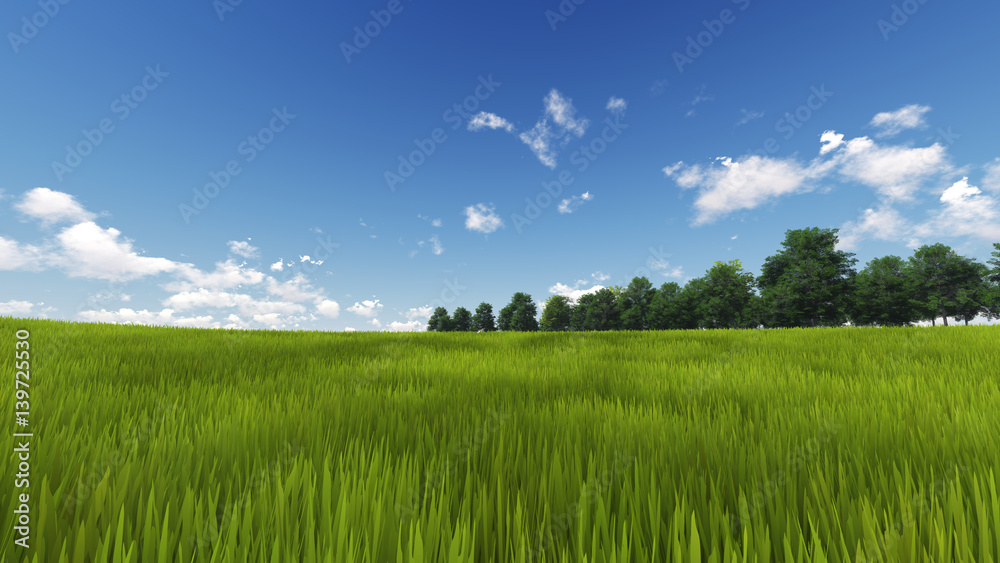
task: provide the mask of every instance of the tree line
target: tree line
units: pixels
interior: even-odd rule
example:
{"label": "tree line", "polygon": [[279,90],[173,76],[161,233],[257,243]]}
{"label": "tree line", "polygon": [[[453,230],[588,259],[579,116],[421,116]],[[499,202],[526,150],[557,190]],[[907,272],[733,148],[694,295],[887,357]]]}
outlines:
{"label": "tree line", "polygon": [[435,309],[428,322],[427,331],[584,331],[708,329],[715,328],[780,328],[854,325],[861,326],[905,326],[928,320],[935,324],[937,318],[968,322],[980,315],[1000,320],[1000,243],[995,243],[992,258],[984,265],[940,243],[918,247],[907,259],[892,255],[871,259],[859,273],[854,253],[835,250],[839,229],[811,228],[787,231],[780,251],[766,258],[759,278],[744,270],[740,260],[718,261],[701,277],[689,280],[683,287],[672,281],[655,288],[646,277],[634,277],[627,287],[611,286],[582,296],[574,302],[561,294],[548,297],[538,322],[536,305],[529,294],[518,291],[495,319],[491,304],[481,302],[474,314],[460,306],[451,316],[443,306]]}

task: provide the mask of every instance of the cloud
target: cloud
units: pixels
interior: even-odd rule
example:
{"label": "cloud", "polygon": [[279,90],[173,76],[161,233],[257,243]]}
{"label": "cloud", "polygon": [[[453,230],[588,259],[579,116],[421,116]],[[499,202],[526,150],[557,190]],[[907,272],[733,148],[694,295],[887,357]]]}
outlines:
{"label": "cloud", "polygon": [[740,126],[744,125],[749,122],[763,117],[765,113],[757,111],[749,111],[745,109],[741,109],[742,117],[736,122],[735,126]]}
{"label": "cloud", "polygon": [[595,281],[600,282],[606,281],[610,279],[610,275],[606,274],[601,271],[598,271],[591,274],[591,276]]}
{"label": "cloud", "polygon": [[11,239],[0,236],[0,271],[7,270],[38,270],[42,268],[42,262],[41,258],[45,250],[39,247],[28,245],[23,246]]}
{"label": "cloud", "polygon": [[519,139],[530,147],[532,151],[543,165],[553,169],[557,166],[555,153],[551,146],[554,135],[544,119],[536,123],[534,127],[529,131],[523,132],[519,135]]}
{"label": "cloud", "polygon": [[441,255],[444,251],[442,246],[437,235],[433,235],[429,240],[432,244],[432,252],[436,255]]}
{"label": "cloud", "polygon": [[14,208],[29,217],[40,220],[44,226],[65,221],[77,223],[94,220],[97,216],[87,210],[77,202],[73,196],[62,192],[54,191],[44,187],[37,187],[25,193],[24,197]]}
{"label": "cloud", "polygon": [[585,118],[576,119],[575,114],[575,109],[572,104],[572,100],[561,95],[556,89],[552,89],[544,100],[546,113],[552,118],[555,123],[576,136],[581,138],[589,124],[589,120]]}
{"label": "cloud", "polygon": [[837,166],[840,174],[848,179],[853,180],[874,188],[883,197],[892,200],[910,200],[919,188],[920,183],[935,175],[941,174],[949,169],[945,148],[938,142],[928,147],[880,146],[866,136],[852,139],[841,145],[834,154],[833,164]]}
{"label": "cloud", "polygon": [[485,234],[491,234],[504,225],[503,221],[495,212],[495,207],[491,204],[480,203],[465,208],[464,213],[466,217],[465,225],[467,229]]}
{"label": "cloud", "polygon": [[574,195],[567,199],[563,199],[558,206],[558,212],[564,214],[568,214],[573,212],[579,208],[584,203],[593,199],[593,196],[588,192],[586,192],[581,195]]}
{"label": "cloud", "polygon": [[278,261],[273,264],[270,265],[271,272],[272,271],[283,271],[284,268],[283,259],[279,257]]}
{"label": "cloud", "polygon": [[493,129],[503,129],[509,132],[513,132],[514,127],[512,123],[501,117],[495,114],[486,112],[480,112],[472,117],[468,123],[467,127],[469,131],[478,131],[484,128]]}
{"label": "cloud", "polygon": [[651,270],[659,273],[663,276],[669,278],[675,278],[679,279],[684,277],[683,266],[678,266],[671,269],[669,261],[661,259],[650,259],[647,264]]}
{"label": "cloud", "polygon": [[346,332],[356,332],[356,329],[352,327],[345,327],[343,331]]}
{"label": "cloud", "polygon": [[266,285],[267,294],[277,296],[286,301],[297,302],[315,301],[321,298],[322,294],[322,289],[317,290],[313,288],[304,274],[298,273],[291,279],[284,282],[280,282],[274,278],[267,278]]}
{"label": "cloud", "polygon": [[305,263],[307,262],[314,265],[322,265],[324,261],[323,260],[313,261],[309,255],[300,256],[299,255],[300,263]]}
{"label": "cloud", "polygon": [[910,224],[896,210],[884,203],[879,209],[866,208],[858,220],[845,223],[838,234],[837,249],[852,250],[858,249],[860,241],[871,238],[889,241],[901,240],[907,237],[911,230]]}
{"label": "cloud", "polygon": [[924,118],[925,114],[931,110],[931,107],[916,104],[912,104],[903,107],[893,112],[884,112],[876,114],[871,121],[870,125],[881,130],[875,136],[882,137],[887,137],[895,135],[905,130],[909,129],[926,127],[926,123]]}
{"label": "cloud", "polygon": [[175,292],[190,291],[200,288],[215,290],[231,289],[246,285],[255,285],[261,283],[266,278],[265,274],[254,269],[245,267],[245,264],[237,264],[233,259],[229,259],[224,262],[216,262],[214,271],[206,273],[190,265],[180,265],[177,272],[183,280],[175,280],[164,285],[164,289]]}
{"label": "cloud", "polygon": [[823,133],[820,138],[821,144],[820,155],[824,155],[836,149],[842,145],[844,136],[843,134],[839,134],[834,131],[828,130]]}
{"label": "cloud", "polygon": [[668,81],[664,79],[660,79],[653,82],[649,89],[650,95],[652,97],[656,97],[664,93],[668,84]]}
{"label": "cloud", "polygon": [[347,308],[347,310],[357,315],[368,318],[374,318],[384,306],[376,299],[374,300],[365,300],[361,302],[357,302],[352,306]]}
{"label": "cloud", "polygon": [[430,306],[425,306],[423,307],[411,308],[402,315],[409,321],[417,320],[423,318],[428,320],[434,309]]}
{"label": "cloud", "polygon": [[109,311],[102,309],[98,311],[93,310],[81,311],[76,316],[81,320],[87,322],[97,322],[119,324],[162,325],[207,328],[221,328],[221,323],[213,321],[213,316],[181,317],[173,317],[174,310],[164,309],[158,312],[143,310],[138,311],[128,308],[122,308],[117,311]]}
{"label": "cloud", "polygon": [[229,252],[236,255],[249,259],[260,258],[259,248],[252,246],[248,241],[228,241]]}
{"label": "cloud", "polygon": [[610,97],[606,105],[606,109],[616,115],[622,116],[627,108],[627,103],[624,99],[616,97]]}
{"label": "cloud", "polygon": [[35,304],[27,301],[22,301],[13,300],[5,302],[0,302],[0,316],[26,317],[31,314]]}
{"label": "cloud", "polygon": [[981,183],[983,189],[994,192],[1000,192],[1000,158],[998,158],[984,167],[986,171],[986,174]]}
{"label": "cloud", "polygon": [[594,293],[605,287],[597,284],[585,289],[579,287],[586,284],[583,280],[579,280],[572,286],[561,283],[557,283],[548,289],[549,293],[564,296],[575,304],[582,295]]}
{"label": "cloud", "polygon": [[388,330],[395,332],[421,332],[425,330],[425,326],[422,322],[414,320],[414,321],[405,322],[395,321],[391,322],[387,327]]}
{"label": "cloud", "polygon": [[440,227],[442,226],[442,222],[440,218],[431,221],[431,225],[434,227]]}
{"label": "cloud", "polygon": [[991,242],[1000,241],[1000,205],[996,198],[984,194],[978,187],[970,185],[966,176],[945,189],[940,198],[941,208],[933,213],[927,222],[916,227],[914,232],[919,236],[955,237],[962,236],[972,236]]}
{"label": "cloud", "polygon": [[178,270],[181,265],[168,259],[141,256],[133,250],[131,240],[120,238],[121,232],[113,228],[103,229],[88,220],[65,229],[55,237],[61,246],[62,256],[59,261],[63,266],[70,277],[84,277],[116,281],[128,281],[151,275]]}
{"label": "cloud", "polygon": [[174,310],[184,311],[196,308],[237,308],[241,314],[248,316],[274,313],[285,314],[291,314],[302,313],[306,311],[305,307],[297,303],[286,301],[272,301],[265,299],[258,299],[248,294],[236,293],[201,288],[195,291],[184,291],[172,295],[163,301],[163,305]]}
{"label": "cloud", "polygon": [[682,189],[700,188],[694,204],[697,214],[693,222],[695,226],[713,222],[721,217],[738,210],[756,208],[772,198],[810,191],[813,187],[807,182],[818,177],[821,171],[818,167],[803,165],[792,159],[780,159],[757,156],[749,156],[739,163],[727,157],[720,157],[715,160],[722,166],[685,165],[681,162],[663,169],[666,176],[673,178]]}
{"label": "cloud", "polygon": [[340,305],[336,302],[328,299],[324,299],[316,305],[318,313],[326,317],[333,319],[338,318],[340,311]]}

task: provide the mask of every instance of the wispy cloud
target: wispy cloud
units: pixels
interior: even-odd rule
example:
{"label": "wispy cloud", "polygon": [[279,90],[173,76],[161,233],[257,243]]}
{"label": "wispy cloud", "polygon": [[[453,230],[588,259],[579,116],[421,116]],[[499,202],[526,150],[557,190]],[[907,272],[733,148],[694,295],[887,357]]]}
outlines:
{"label": "wispy cloud", "polygon": [[463,210],[466,217],[465,225],[467,229],[485,234],[493,233],[504,225],[502,219],[496,214],[494,206],[490,204],[479,203],[472,206],[467,207]]}
{"label": "wispy cloud", "polygon": [[907,129],[920,128],[926,127],[924,116],[931,110],[930,106],[915,104],[911,104],[892,112],[882,112],[875,115],[869,125],[881,130],[876,135],[879,137],[887,137],[895,135]]}
{"label": "wispy cloud", "polygon": [[558,206],[558,212],[564,214],[568,214],[573,212],[579,208],[584,203],[593,199],[593,197],[588,191],[580,195],[574,195],[567,199],[563,199]]}
{"label": "wispy cloud", "polygon": [[478,131],[484,128],[493,129],[502,129],[511,133],[514,129],[514,125],[507,120],[495,114],[487,112],[480,112],[472,117],[468,123],[467,128],[471,131]]}
{"label": "wispy cloud", "polygon": [[735,126],[738,127],[746,124],[752,121],[763,117],[765,113],[758,111],[750,111],[746,109],[741,109],[742,117],[736,122]]}
{"label": "wispy cloud", "polygon": [[627,108],[627,103],[624,99],[616,97],[612,97],[607,101],[606,109],[616,115],[622,116]]}

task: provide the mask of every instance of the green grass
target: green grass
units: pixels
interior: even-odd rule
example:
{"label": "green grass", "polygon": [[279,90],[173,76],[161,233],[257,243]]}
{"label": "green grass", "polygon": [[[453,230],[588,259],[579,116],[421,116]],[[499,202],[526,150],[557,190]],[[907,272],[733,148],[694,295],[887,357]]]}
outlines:
{"label": "green grass", "polygon": [[1000,461],[1000,326],[916,328],[615,333],[407,334],[218,331],[138,326],[92,325],[0,318],[1,379],[11,424],[0,441],[4,456],[2,561],[20,561],[25,552],[14,546],[14,341],[18,328],[31,332],[31,548],[25,561],[429,561],[797,561],[1000,561],[1000,514],[996,474]]}

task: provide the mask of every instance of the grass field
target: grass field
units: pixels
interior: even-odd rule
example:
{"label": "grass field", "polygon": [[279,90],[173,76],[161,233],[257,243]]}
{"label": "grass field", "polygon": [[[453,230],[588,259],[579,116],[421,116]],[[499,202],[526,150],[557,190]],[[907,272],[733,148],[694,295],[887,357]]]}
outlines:
{"label": "grass field", "polygon": [[[1000,562],[1000,511],[996,473],[1000,462],[1000,326],[916,328],[584,333],[384,333],[250,332],[85,324],[0,318],[3,388],[10,425],[3,435],[3,561],[13,561],[18,462],[14,432],[34,432],[30,444],[30,542],[35,561],[426,561],[796,561]],[[22,328],[30,332],[30,411],[28,427],[15,426],[15,333]]]}

